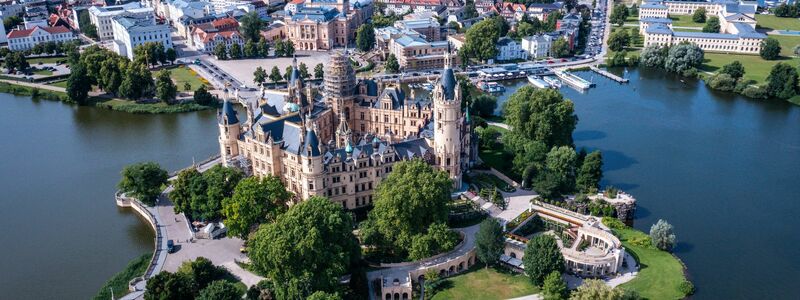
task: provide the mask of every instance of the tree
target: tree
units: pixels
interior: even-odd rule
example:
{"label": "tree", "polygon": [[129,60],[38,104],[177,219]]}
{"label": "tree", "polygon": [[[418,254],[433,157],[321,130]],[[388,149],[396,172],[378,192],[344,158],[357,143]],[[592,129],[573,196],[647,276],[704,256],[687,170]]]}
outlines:
{"label": "tree", "polygon": [[673,46],[669,49],[667,58],[665,62],[665,69],[671,72],[679,74],[688,77],[696,76],[696,68],[702,64],[704,56],[704,52],[696,44],[686,43],[683,43]]}
{"label": "tree", "polygon": [[729,75],[725,73],[719,73],[713,75],[706,80],[706,84],[711,88],[715,90],[724,91],[730,92],[735,90],[737,84],[737,80],[733,78]]}
{"label": "tree", "polygon": [[261,67],[257,67],[253,74],[254,76],[254,83],[259,84],[257,85],[262,85],[266,80],[267,75],[265,70]]}
{"label": "tree", "polygon": [[559,58],[569,56],[570,53],[569,44],[564,38],[559,38],[554,41],[551,45],[551,47],[550,51],[552,56],[555,57]]}
{"label": "tree", "polygon": [[618,26],[622,26],[627,18],[629,13],[628,8],[623,4],[617,4],[613,9],[611,15],[610,13],[609,19],[612,24],[617,24]]}
{"label": "tree", "polygon": [[12,52],[6,56],[5,66],[10,72],[11,70],[22,71],[27,69],[30,67],[25,57],[23,52]]}
{"label": "tree", "polygon": [[317,79],[322,79],[324,75],[324,68],[322,63],[320,63],[316,65],[314,69],[314,77]]}
{"label": "tree", "polygon": [[557,244],[555,238],[549,235],[537,235],[529,241],[525,250],[523,261],[525,268],[525,272],[530,278],[535,285],[542,285],[547,275],[553,272],[563,272],[564,268],[564,261]]}
{"label": "tree", "polygon": [[242,57],[242,51],[241,46],[238,45],[240,44],[234,43],[230,46],[229,53],[229,55],[231,59],[241,59]]}
{"label": "tree", "polygon": [[784,99],[790,98],[797,94],[798,88],[798,74],[797,69],[785,63],[779,63],[773,66],[767,78],[766,92],[769,96]]}
{"label": "tree", "polygon": [[428,228],[428,232],[423,234],[418,234],[412,237],[408,258],[411,260],[419,260],[444,252],[451,250],[457,244],[458,240],[456,233],[452,231],[443,223],[434,223]]}
{"label": "tree", "polygon": [[500,37],[505,36],[507,35],[510,29],[510,26],[504,17],[500,16],[496,16],[491,19],[496,27],[498,28],[499,35]]}
{"label": "tree", "polygon": [[285,72],[283,76],[283,79],[288,82],[290,79],[292,75],[293,71],[293,67],[291,66],[287,66],[285,70]]}
{"label": "tree", "polygon": [[232,197],[226,198],[222,201],[222,211],[229,234],[234,236],[245,237],[249,234],[252,228],[260,223],[273,220],[286,210],[286,203],[291,197],[291,193],[285,190],[283,183],[276,177],[270,176],[262,179],[255,177],[246,178],[240,181],[234,189]]}
{"label": "tree", "polygon": [[80,104],[85,104],[88,98],[88,93],[91,89],[91,82],[86,73],[86,68],[81,62],[79,64],[72,66],[71,71],[66,83],[66,93],[70,100]]}
{"label": "tree", "polygon": [[217,44],[214,49],[214,55],[220,60],[226,60],[228,57],[227,53],[227,49],[223,43]]}
{"label": "tree", "polygon": [[111,56],[101,63],[101,67],[99,72],[98,85],[102,87],[103,90],[112,94],[118,94],[120,86],[123,80],[122,76],[124,71],[127,66],[127,60],[121,59],[115,56]]}
{"label": "tree", "polygon": [[425,232],[430,225],[436,223],[446,223],[449,212],[450,192],[452,188],[452,184],[447,173],[433,169],[430,165],[418,159],[399,162],[393,166],[393,170],[377,188],[375,194],[374,208],[368,215],[369,225],[367,229],[379,233],[387,245],[377,245],[381,246],[392,246],[400,253],[407,252],[411,247],[412,237]]}
{"label": "tree", "polygon": [[262,37],[259,41],[258,44],[258,51],[260,56],[263,57],[267,57],[269,56],[270,46],[266,39]]}
{"label": "tree", "polygon": [[255,41],[247,41],[244,46],[243,49],[243,53],[244,57],[249,58],[253,58],[259,56],[258,46],[257,45]]}
{"label": "tree", "polygon": [[474,18],[478,16],[477,9],[476,11],[474,0],[466,0],[464,8],[462,15],[464,19],[469,19]]}
{"label": "tree", "polygon": [[337,293],[329,293],[321,291],[316,291],[307,298],[305,299],[308,300],[342,300],[343,298]]}
{"label": "tree", "polygon": [[[4,29],[5,27],[6,32],[9,32],[14,29],[19,25],[24,23],[23,19],[21,17],[14,15],[13,15],[6,17],[3,21]],[[83,25],[80,26],[83,27]]]}
{"label": "tree", "polygon": [[192,87],[190,83],[189,82],[185,82],[183,86],[183,90],[188,92],[192,90]]}
{"label": "tree", "polygon": [[497,263],[501,254],[503,254],[505,243],[502,227],[496,219],[492,218],[487,218],[481,223],[475,238],[476,252],[477,258],[488,266]]}
{"label": "tree", "polygon": [[611,33],[608,40],[608,45],[610,50],[615,51],[621,51],[625,49],[629,45],[630,37],[627,30],[619,29]]}
{"label": "tree", "polygon": [[207,200],[200,206],[194,206],[193,208],[201,213],[200,217],[206,220],[215,220],[221,217],[222,204],[224,199],[232,197],[235,189],[238,184],[246,175],[238,169],[234,168],[224,167],[220,165],[216,165],[202,174],[207,186],[205,193]]}
{"label": "tree", "polygon": [[557,182],[558,190],[562,193],[568,193],[574,191],[575,179],[575,164],[577,160],[577,155],[573,148],[569,146],[560,146],[558,147],[553,147],[547,155],[545,161],[547,171],[551,173]]}
{"label": "tree", "polygon": [[274,291],[274,285],[271,280],[265,279],[260,281],[255,285],[251,286],[248,290],[245,298],[248,300],[271,300],[275,299]]}
{"label": "tree", "polygon": [[479,139],[480,147],[484,149],[493,149],[498,137],[501,135],[499,131],[493,127],[482,128],[481,127],[476,128],[476,133]]}
{"label": "tree", "polygon": [[168,48],[165,53],[166,60],[170,62],[170,64],[174,64],[174,63],[177,58],[177,54],[175,49],[173,48]]}
{"label": "tree", "polygon": [[705,23],[706,21],[706,9],[703,7],[699,7],[701,8],[696,9],[693,14],[692,17],[693,22],[698,23]]}
{"label": "tree", "polygon": [[194,93],[193,98],[194,102],[201,105],[208,106],[213,106],[217,104],[218,100],[212,94],[208,92],[205,85],[201,85]]}
{"label": "tree", "polygon": [[723,66],[722,70],[719,72],[722,74],[726,74],[735,79],[738,79],[742,77],[745,73],[745,71],[743,65],[737,60]]}
{"label": "tree", "polygon": [[280,40],[275,41],[275,55],[276,57],[280,57],[284,56],[285,50],[285,43],[282,39],[278,39]]}
{"label": "tree", "polygon": [[242,294],[236,285],[227,281],[223,280],[218,280],[213,282],[206,287],[201,290],[196,300],[242,300]]}
{"label": "tree", "polygon": [[269,79],[274,83],[276,83],[282,79],[282,77],[280,71],[277,66],[273,66],[273,67],[269,76]]}
{"label": "tree", "polygon": [[501,36],[500,31],[501,28],[496,23],[495,19],[489,18],[475,24],[468,29],[465,36],[466,40],[464,45],[461,51],[465,52],[469,57],[484,61],[495,58],[497,55],[497,50],[495,45]]}
{"label": "tree", "polygon": [[144,300],[190,300],[194,299],[194,294],[197,289],[195,284],[190,276],[180,273],[170,273],[166,271],[163,271],[148,279],[146,283],[146,287],[144,295]]}
{"label": "tree", "polygon": [[719,19],[717,16],[711,16],[707,21],[703,28],[702,27],[702,32],[713,33],[719,33],[721,27]]}
{"label": "tree", "polygon": [[375,41],[375,34],[374,29],[371,23],[365,23],[359,27],[356,33],[356,45],[358,49],[365,52],[370,51],[374,47]]}
{"label": "tree", "polygon": [[242,16],[239,22],[241,24],[239,30],[244,38],[248,41],[258,41],[260,38],[260,32],[264,25],[264,23],[261,19],[256,11],[252,11]]}
{"label": "tree", "polygon": [[205,181],[201,173],[195,169],[191,168],[180,172],[177,178],[173,183],[173,190],[169,193],[169,197],[174,205],[174,211],[177,213],[184,213],[193,217],[194,213],[192,209],[192,203],[206,202],[205,197],[207,186]]}
{"label": "tree", "polygon": [[157,163],[151,162],[146,162],[129,165],[124,168],[121,174],[122,178],[118,184],[120,191],[139,200],[148,205],[154,205],[157,197],[161,192],[162,186],[167,183],[168,173],[160,167]]}
{"label": "tree", "polygon": [[669,51],[668,47],[662,47],[656,44],[652,44],[644,48],[641,54],[640,63],[646,67],[653,68],[663,68]]}
{"label": "tree", "polygon": [[562,278],[560,272],[554,271],[547,275],[543,283],[541,295],[544,300],[559,300],[566,299],[567,292],[567,288],[566,284]]}
{"label": "tree", "polygon": [[482,117],[489,117],[493,115],[495,110],[497,107],[497,98],[493,96],[485,94],[481,94],[472,101],[471,107],[473,112]]}
{"label": "tree", "polygon": [[310,76],[307,65],[305,63],[301,62],[298,69],[300,72],[300,76],[304,79],[308,78]]}
{"label": "tree", "polygon": [[136,100],[145,97],[149,97],[153,95],[155,90],[155,84],[151,73],[143,63],[130,63],[125,71],[124,78],[120,84],[119,91],[120,95],[126,98]]}
{"label": "tree", "polygon": [[389,54],[389,55],[385,64],[385,72],[388,73],[396,73],[398,72],[400,67],[396,57],[394,54]]}
{"label": "tree", "polygon": [[250,258],[255,269],[280,284],[274,286],[277,299],[293,299],[307,296],[308,291],[319,291],[332,292],[338,289],[340,276],[347,274],[352,264],[360,259],[360,251],[357,240],[352,233],[353,221],[350,216],[340,205],[320,196],[313,196],[308,199],[291,207],[285,214],[279,216],[275,222],[262,225],[248,243]]}
{"label": "tree", "polygon": [[290,40],[289,40],[284,43],[284,55],[287,57],[293,56],[295,52],[295,48],[293,42]]}
{"label": "tree", "polygon": [[208,259],[204,257],[198,257],[194,260],[188,261],[184,261],[178,269],[177,273],[187,275],[192,279],[198,290],[204,289],[213,282],[223,278],[227,274],[227,270],[216,266]]}
{"label": "tree", "polygon": [[774,60],[778,58],[780,54],[781,48],[779,41],[776,38],[769,37],[761,42],[761,49],[759,53],[762,58],[768,60]]}
{"label": "tree", "polygon": [[572,300],[619,300],[622,295],[622,291],[618,289],[613,289],[605,284],[602,280],[594,279],[587,279],[576,290],[572,292],[569,299]]}
{"label": "tree", "polygon": [[671,251],[674,246],[676,241],[676,237],[673,231],[673,226],[663,219],[659,219],[655,224],[651,226],[650,233],[650,237],[654,246],[659,249],[665,251]]}
{"label": "tree", "polygon": [[177,94],[177,88],[171,78],[171,72],[167,69],[163,69],[157,73],[156,92],[158,98],[165,103],[169,103],[175,99]]}
{"label": "tree", "polygon": [[574,112],[574,105],[572,101],[564,99],[560,92],[550,89],[536,89],[530,86],[526,86],[519,89],[509,97],[503,109],[507,124],[514,128],[513,132],[518,133],[523,137],[536,141],[541,141],[549,148],[556,146],[573,145],[572,135],[578,120]]}
{"label": "tree", "polygon": [[587,193],[595,193],[599,188],[599,184],[603,174],[602,170],[603,162],[602,153],[598,150],[587,155],[577,173],[576,182],[576,186],[579,191]]}

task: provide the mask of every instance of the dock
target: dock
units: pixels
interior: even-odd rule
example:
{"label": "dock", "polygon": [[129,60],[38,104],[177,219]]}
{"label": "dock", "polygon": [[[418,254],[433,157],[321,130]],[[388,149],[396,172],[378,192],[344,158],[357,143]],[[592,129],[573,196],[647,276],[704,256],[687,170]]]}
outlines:
{"label": "dock", "polygon": [[555,73],[559,78],[563,82],[569,86],[579,91],[584,91],[594,86],[594,84],[576,75],[566,71],[558,71]]}
{"label": "dock", "polygon": [[594,66],[590,66],[590,69],[595,72],[603,76],[611,79],[619,83],[627,83],[630,81],[626,78],[624,78],[598,68]]}

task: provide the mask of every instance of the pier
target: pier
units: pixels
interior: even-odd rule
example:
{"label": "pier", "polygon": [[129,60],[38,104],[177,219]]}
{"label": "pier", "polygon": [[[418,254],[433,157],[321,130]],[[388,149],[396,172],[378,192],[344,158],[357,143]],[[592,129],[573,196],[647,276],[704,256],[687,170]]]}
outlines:
{"label": "pier", "polygon": [[595,66],[589,66],[591,70],[603,76],[611,79],[619,83],[627,83],[630,81],[626,78],[624,78],[611,73],[604,70],[600,69]]}

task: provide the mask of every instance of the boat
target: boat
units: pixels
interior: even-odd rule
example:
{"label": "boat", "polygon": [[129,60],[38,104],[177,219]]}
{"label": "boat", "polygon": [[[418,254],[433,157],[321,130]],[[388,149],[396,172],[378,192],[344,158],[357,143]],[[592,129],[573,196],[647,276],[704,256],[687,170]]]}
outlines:
{"label": "boat", "polygon": [[505,87],[495,82],[481,82],[477,85],[479,89],[485,92],[492,93],[501,93],[505,91]]}
{"label": "boat", "polygon": [[530,75],[526,77],[531,85],[532,84],[535,87],[544,89],[545,88],[552,88],[552,86],[547,82],[543,80],[542,80],[540,76]]}
{"label": "boat", "polygon": [[560,88],[561,86],[561,81],[553,77],[546,76],[541,78],[552,87],[555,88]]}

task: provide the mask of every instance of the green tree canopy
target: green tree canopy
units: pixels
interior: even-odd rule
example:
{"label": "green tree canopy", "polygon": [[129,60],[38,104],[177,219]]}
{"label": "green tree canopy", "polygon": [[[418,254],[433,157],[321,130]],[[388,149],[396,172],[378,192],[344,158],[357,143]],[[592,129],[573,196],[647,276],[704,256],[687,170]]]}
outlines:
{"label": "green tree canopy", "polygon": [[720,24],[719,18],[715,16],[711,16],[707,21],[706,24],[702,29],[703,32],[712,33],[719,33],[721,25]]}
{"label": "green tree canopy", "polygon": [[150,97],[154,95],[155,89],[155,84],[151,73],[144,64],[138,63],[131,63],[125,71],[122,82],[120,84],[119,90],[120,95],[126,98],[136,100],[146,97]]}
{"label": "green tree canopy", "polygon": [[706,21],[706,9],[703,7],[701,7],[694,11],[692,18],[693,22],[698,23],[705,23]]}
{"label": "green tree canopy", "polygon": [[429,226],[426,234],[418,234],[412,237],[411,249],[409,251],[409,259],[414,260],[420,260],[434,255],[452,250],[459,242],[458,234],[451,230],[443,223],[434,223]]}
{"label": "green tree canopy", "polygon": [[225,219],[225,223],[228,228],[228,234],[244,238],[249,234],[252,228],[260,223],[273,220],[279,215],[286,210],[286,203],[291,197],[291,193],[288,192],[279,178],[272,176],[263,178],[251,177],[240,180],[234,189],[232,197],[226,198],[222,201],[222,214]]}
{"label": "green tree canopy", "polygon": [[242,57],[242,48],[237,43],[233,43],[230,47],[228,52],[230,52],[228,54],[231,59],[241,59]]}
{"label": "green tree canopy", "polygon": [[563,272],[564,268],[564,264],[563,257],[557,245],[555,238],[549,235],[537,235],[528,242],[523,259],[523,263],[525,267],[525,272],[530,278],[535,285],[542,285],[547,275],[553,272]]}
{"label": "green tree canopy", "polygon": [[343,275],[347,274],[353,262],[359,260],[360,250],[356,239],[352,232],[354,224],[349,214],[338,204],[334,203],[323,197],[314,196],[291,207],[287,213],[279,216],[275,222],[262,225],[249,242],[249,254],[254,268],[280,284],[274,286],[277,299],[294,299],[307,296],[309,291],[318,291],[335,292],[339,286],[339,278]]}
{"label": "green tree canopy", "polygon": [[618,4],[613,8],[612,12],[609,17],[610,22],[619,26],[623,25],[628,16],[629,12],[628,8],[623,4]]}
{"label": "green tree canopy", "polygon": [[462,49],[469,57],[484,61],[495,58],[497,55],[497,50],[495,45],[501,36],[500,30],[502,26],[498,26],[496,19],[490,18],[491,19],[486,19],[475,24],[468,29],[465,36],[466,40]]}
{"label": "green tree canopy", "polygon": [[254,77],[254,83],[258,84],[259,85],[263,84],[266,80],[267,74],[265,70],[260,66],[259,65],[253,73]]}
{"label": "green tree canopy", "polygon": [[475,97],[471,104],[471,108],[474,113],[482,117],[491,117],[497,107],[497,98],[493,96],[485,94],[481,94],[477,97]]}
{"label": "green tree canopy", "polygon": [[194,102],[201,105],[210,106],[214,106],[218,104],[217,98],[207,91],[206,86],[201,84],[199,88],[194,92],[193,98]]}
{"label": "green tree canopy", "polygon": [[167,69],[162,69],[157,73],[156,90],[156,95],[162,102],[168,103],[176,99],[177,92],[177,88],[171,78],[171,72]]}
{"label": "green tree canopy", "polygon": [[551,50],[550,48],[551,56],[559,58],[569,56],[570,53],[569,44],[566,39],[562,38],[557,38],[551,45]]}
{"label": "green tree canopy", "polygon": [[657,248],[661,250],[667,251],[671,251],[674,246],[676,241],[676,237],[673,231],[673,226],[663,219],[659,219],[658,222],[652,225],[650,231],[650,235],[653,245]]}
{"label": "green tree canopy", "polygon": [[211,283],[206,287],[200,290],[199,294],[196,300],[242,300],[242,294],[235,284],[229,282],[224,280],[218,280]]}
{"label": "green tree canopy", "polygon": [[192,300],[197,290],[197,286],[189,275],[181,273],[171,273],[163,271],[147,280],[145,293],[143,294],[145,300]]}
{"label": "green tree canopy", "polygon": [[167,183],[168,175],[167,171],[163,170],[157,163],[151,162],[146,162],[142,163],[138,163],[126,166],[122,172],[122,178],[118,184],[118,188],[124,193],[137,199],[148,205],[154,205],[157,197],[162,192],[162,186]]}
{"label": "green tree canopy", "polygon": [[554,271],[547,275],[545,279],[542,287],[542,291],[541,295],[544,300],[562,300],[566,298],[568,291],[566,284],[562,278],[560,272]]}
{"label": "green tree canopy", "polygon": [[320,63],[316,65],[314,69],[314,77],[317,79],[322,79],[324,75],[324,68],[322,63]]}
{"label": "green tree canopy", "polygon": [[640,63],[646,67],[653,68],[663,68],[668,55],[669,47],[662,47],[656,44],[651,44],[653,45],[649,45],[642,50],[640,58]]}
{"label": "green tree canopy", "polygon": [[487,265],[493,265],[498,262],[500,255],[503,254],[505,243],[502,227],[496,219],[492,218],[486,218],[480,225],[475,237],[476,253],[478,259]]}
{"label": "green tree canopy", "polygon": [[70,100],[80,104],[85,104],[88,99],[88,93],[91,89],[91,82],[87,74],[86,67],[81,63],[72,66],[71,71],[66,83],[66,92]]}
{"label": "green tree canopy", "polygon": [[259,41],[260,37],[260,31],[265,24],[256,11],[251,11],[243,16],[239,21],[240,25],[239,30],[244,38],[248,41]]}
{"label": "green tree canopy", "polygon": [[227,49],[225,45],[226,44],[221,43],[216,45],[213,52],[216,57],[220,60],[224,60],[228,59]]}
{"label": "green tree canopy", "polygon": [[277,66],[273,66],[270,73],[269,78],[273,83],[275,83],[279,82],[282,78],[279,68]]}
{"label": "green tree canopy", "polygon": [[553,147],[547,155],[545,160],[546,170],[553,175],[557,183],[558,189],[562,194],[571,192],[574,190],[575,180],[575,166],[577,159],[577,155],[573,148],[569,146],[560,146],[558,147]]}
{"label": "green tree canopy", "polygon": [[782,99],[787,99],[792,97],[797,94],[798,88],[798,73],[796,68],[786,63],[779,63],[774,65],[767,78],[766,92],[770,97],[774,97]]}
{"label": "green tree canopy", "polygon": [[401,253],[409,251],[411,247],[412,237],[425,232],[430,225],[436,223],[446,223],[448,218],[450,197],[452,183],[447,173],[434,169],[424,161],[415,158],[415,160],[398,162],[393,167],[393,171],[380,184],[377,188],[375,194],[374,208],[369,214],[368,219],[383,239]]}
{"label": "green tree canopy", "polygon": [[665,62],[665,69],[671,72],[679,74],[688,77],[692,77],[696,75],[697,69],[702,63],[704,58],[704,51],[695,44],[687,43],[683,43],[673,46],[669,49],[667,58]]}
{"label": "green tree canopy", "polygon": [[741,78],[745,73],[745,70],[742,64],[737,60],[734,61],[728,64],[724,65],[720,73],[730,75],[731,78],[737,79]]}
{"label": "green tree canopy", "polygon": [[548,147],[567,145],[573,145],[572,135],[578,120],[574,112],[574,106],[572,101],[564,99],[558,91],[550,89],[536,89],[530,86],[524,86],[510,96],[503,109],[506,117],[506,123],[512,127],[514,132],[519,134],[523,137],[536,141],[541,141]]}
{"label": "green tree canopy", "polygon": [[761,42],[761,49],[759,53],[762,58],[768,60],[774,60],[779,58],[781,49],[780,43],[776,38],[769,37]]}
{"label": "green tree canopy", "polygon": [[385,72],[388,73],[395,73],[399,72],[400,67],[397,59],[395,55],[393,54],[389,54],[385,64]]}
{"label": "green tree canopy", "polygon": [[593,193],[598,190],[600,181],[603,175],[602,169],[603,163],[602,153],[598,150],[587,155],[577,172],[576,186],[579,191],[587,193]]}
{"label": "green tree canopy", "polygon": [[629,44],[630,40],[630,36],[627,30],[619,29],[613,32],[609,35],[608,42],[609,49],[613,51],[621,51],[625,49]]}
{"label": "green tree canopy", "polygon": [[617,289],[613,289],[605,284],[602,280],[596,279],[587,279],[576,290],[572,292],[569,299],[572,300],[621,300],[622,290]]}
{"label": "green tree canopy", "polygon": [[372,50],[375,43],[375,35],[373,26],[369,22],[361,25],[358,29],[356,33],[356,45],[359,50],[366,52]]}

